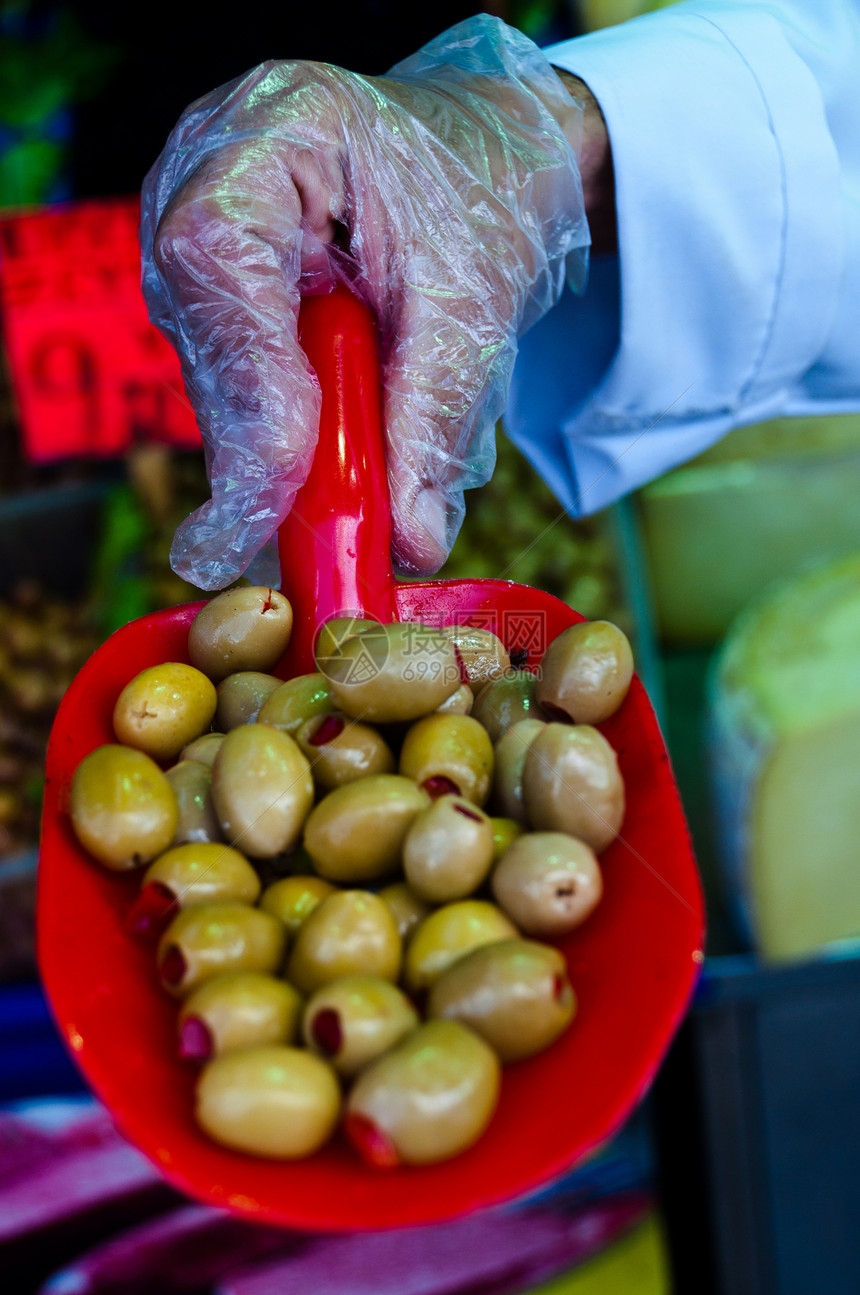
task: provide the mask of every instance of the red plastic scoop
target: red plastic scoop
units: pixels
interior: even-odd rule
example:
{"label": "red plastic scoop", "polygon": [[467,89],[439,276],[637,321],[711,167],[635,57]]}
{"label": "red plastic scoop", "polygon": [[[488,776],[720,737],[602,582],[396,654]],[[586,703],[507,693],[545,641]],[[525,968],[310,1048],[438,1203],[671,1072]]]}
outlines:
{"label": "red plastic scoop", "polygon": [[[601,727],[619,755],[629,803],[621,837],[602,855],[606,895],[592,918],[563,944],[579,1003],[579,1014],[568,1032],[542,1055],[506,1069],[500,1106],[488,1131],[473,1149],[439,1166],[381,1172],[370,1169],[339,1139],[311,1159],[295,1163],[269,1162],[221,1149],[197,1130],[192,1115],[194,1068],[176,1060],[176,1006],[157,985],[153,949],[127,932],[125,918],[139,885],[138,877],[110,874],[88,859],[73,836],[66,810],[70,779],[81,758],[99,744],[114,740],[110,716],[119,690],[142,668],[164,660],[187,660],[186,637],[200,603],[152,614],[119,630],[96,652],[71,685],[57,715],[48,753],[38,909],[38,944],[42,977],[60,1028],[93,1090],[108,1105],[123,1132],[161,1167],[167,1178],[190,1195],[266,1222],[307,1229],[365,1229],[424,1223],[455,1216],[527,1193],[568,1170],[617,1130],[648,1086],[686,1008],[702,959],[703,909],[697,872],[669,761],[651,706],[637,678],[620,711]],[[321,437],[312,472],[279,536],[284,587],[296,610],[294,635],[280,675],[312,669],[312,642],[321,620],[344,611],[437,624],[463,622],[488,626],[535,666],[548,640],[582,617],[546,593],[500,580],[394,582],[389,559],[390,519],[379,409],[379,381],[374,328],[366,309],[345,290],[302,304],[301,342],[319,377],[323,394]]]}

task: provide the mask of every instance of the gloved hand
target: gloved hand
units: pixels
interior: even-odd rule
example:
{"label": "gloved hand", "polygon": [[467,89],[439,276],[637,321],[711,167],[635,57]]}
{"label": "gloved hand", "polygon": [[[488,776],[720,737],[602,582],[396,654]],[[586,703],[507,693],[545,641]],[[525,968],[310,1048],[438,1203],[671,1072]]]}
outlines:
{"label": "gloved hand", "polygon": [[[151,317],[179,350],[188,393],[203,433],[213,498],[179,526],[171,560],[177,572],[204,590],[222,587],[236,579],[269,541],[307,474],[315,445],[320,393],[295,336],[300,295],[327,290],[339,278],[349,281],[377,313],[396,565],[423,574],[441,566],[463,520],[463,490],[489,480],[494,462],[493,428],[506,403],[518,336],[545,313],[561,294],[566,266],[573,284],[584,283],[588,237],[577,158],[571,145],[581,111],[536,45],[497,19],[481,15],[456,26],[378,79],[315,63],[269,62],[200,100],[185,111],[144,185],[141,234],[145,293]],[[276,567],[255,563],[254,579],[277,582]]]}

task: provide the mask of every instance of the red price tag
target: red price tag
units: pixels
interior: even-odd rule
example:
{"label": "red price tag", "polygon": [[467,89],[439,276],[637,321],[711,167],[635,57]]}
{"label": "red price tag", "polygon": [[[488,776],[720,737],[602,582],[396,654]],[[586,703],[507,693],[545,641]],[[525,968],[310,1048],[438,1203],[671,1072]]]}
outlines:
{"label": "red price tag", "polygon": [[32,462],[43,463],[72,456],[119,456],[138,441],[158,441],[198,449],[202,439],[186,398],[177,355],[148,319],[140,285],[140,259],[138,239],[139,203],[137,197],[76,203],[0,219],[0,300],[7,352],[24,434],[25,451]]}

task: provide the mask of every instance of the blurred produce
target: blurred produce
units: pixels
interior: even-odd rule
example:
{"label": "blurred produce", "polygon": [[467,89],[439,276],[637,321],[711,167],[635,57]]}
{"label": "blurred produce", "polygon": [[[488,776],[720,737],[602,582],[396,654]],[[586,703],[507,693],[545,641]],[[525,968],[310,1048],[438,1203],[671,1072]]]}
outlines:
{"label": "blurred produce", "polygon": [[37,840],[46,745],[56,708],[71,679],[97,645],[97,636],[86,606],[51,595],[35,580],[25,579],[14,584],[9,594],[0,600],[0,859],[32,847]]}
{"label": "blurred produce", "polygon": [[577,8],[584,30],[590,31],[618,24],[643,14],[668,7],[677,0],[578,0]]}
{"label": "blurred produce", "polygon": [[489,484],[466,493],[466,518],[448,561],[439,572],[439,578],[504,578],[548,591],[590,619],[608,619],[632,635],[631,617],[625,602],[614,546],[605,514],[575,521],[565,514],[556,498],[499,428],[497,435],[497,466]]}
{"label": "blurred produce", "polygon": [[836,562],[803,572],[751,606],[733,626],[717,658],[708,706],[709,760],[716,812],[716,835],[730,901],[755,948],[769,959],[806,957],[832,941],[860,937],[860,870],[857,865],[857,843],[860,838],[860,552]]}
{"label": "blurred produce", "polygon": [[691,646],[717,643],[743,608],[775,581],[787,577],[803,563],[860,550],[860,415],[843,415],[823,418],[782,419],[737,429],[696,459],[646,486],[636,495],[657,631],[664,644]]}

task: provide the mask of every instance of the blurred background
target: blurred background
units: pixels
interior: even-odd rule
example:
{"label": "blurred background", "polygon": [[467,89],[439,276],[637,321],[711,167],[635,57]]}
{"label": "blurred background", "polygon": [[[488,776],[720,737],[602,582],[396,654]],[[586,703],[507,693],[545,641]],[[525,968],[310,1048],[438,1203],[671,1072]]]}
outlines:
{"label": "blurred background", "polygon": [[[185,0],[151,1],[143,10],[99,3],[4,3],[0,8],[0,1155],[0,1254],[6,1291],[314,1292],[587,1295],[787,1295],[860,1291],[858,1084],[860,1080],[860,867],[860,417],[781,421],[747,428],[604,513],[573,523],[498,428],[498,467],[491,483],[467,497],[467,520],[442,576],[505,576],[549,590],[589,617],[611,619],[626,630],[666,735],[705,883],[709,925],[706,963],[692,1008],[644,1106],[599,1157],[526,1206],[462,1223],[461,1259],[422,1284],[404,1279],[438,1248],[438,1233],[395,1234],[363,1264],[360,1237],[349,1284],[337,1285],[334,1238],[296,1241],[181,1200],[119,1136],[84,1087],[58,1040],[37,981],[33,927],[44,752],[56,706],[79,665],[114,628],[147,611],[200,596],[171,573],[167,557],[174,526],[208,495],[199,441],[172,352],[147,323],[137,285],[137,191],[186,103],[267,58],[311,58],[377,74],[449,25],[485,8],[544,44],[662,7],[633,0],[529,0],[409,9],[380,0],[226,14]],[[499,1235],[522,1230],[521,1264],[497,1258]],[[530,1209],[553,1223],[553,1245],[535,1249]]]}

